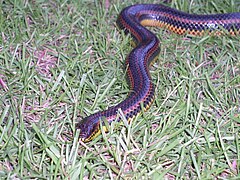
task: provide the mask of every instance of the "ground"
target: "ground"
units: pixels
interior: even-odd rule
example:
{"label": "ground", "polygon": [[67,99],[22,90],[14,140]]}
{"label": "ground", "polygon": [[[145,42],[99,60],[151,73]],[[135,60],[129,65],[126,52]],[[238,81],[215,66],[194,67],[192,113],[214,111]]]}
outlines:
{"label": "ground", "polygon": [[[98,111],[120,102],[126,98],[129,90],[125,75],[124,63],[126,57],[133,47],[131,41],[131,37],[127,36],[116,27],[115,21],[122,8],[138,2],[162,3],[156,0],[126,1],[109,0],[101,1],[81,0],[63,1],[57,0],[51,1],[37,0],[35,1],[1,1],[0,26],[1,31],[0,48],[0,177],[4,179],[140,179],[210,179],[239,178],[240,160],[240,144],[239,139],[240,133],[240,75],[240,51],[239,36],[229,36],[213,37],[208,35],[201,37],[179,36],[162,29],[150,28],[159,38],[161,42],[161,53],[151,68],[151,75],[156,88],[156,95],[152,107],[129,124],[115,123],[111,125],[108,133],[104,133],[89,143],[78,142],[79,131],[75,131],[75,124],[84,117]],[[240,12],[240,2],[232,0],[198,0],[194,1],[172,0],[164,3],[169,6],[190,13],[201,13],[206,14],[215,13]]]}

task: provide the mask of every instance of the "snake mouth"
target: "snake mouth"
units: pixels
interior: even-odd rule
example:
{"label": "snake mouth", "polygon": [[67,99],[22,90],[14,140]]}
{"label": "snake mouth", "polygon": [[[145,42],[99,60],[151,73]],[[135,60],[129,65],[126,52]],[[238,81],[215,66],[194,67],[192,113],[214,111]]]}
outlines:
{"label": "snake mouth", "polygon": [[81,133],[79,136],[79,141],[85,142],[87,137],[88,136],[84,133]]}
{"label": "snake mouth", "polygon": [[85,142],[86,138],[81,138],[80,136],[79,141]]}

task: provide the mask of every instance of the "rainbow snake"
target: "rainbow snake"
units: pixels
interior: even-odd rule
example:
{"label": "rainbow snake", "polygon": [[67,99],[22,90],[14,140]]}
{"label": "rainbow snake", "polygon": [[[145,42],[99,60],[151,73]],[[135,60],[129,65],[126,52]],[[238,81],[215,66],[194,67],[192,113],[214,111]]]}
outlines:
{"label": "rainbow snake", "polygon": [[[136,46],[130,53],[126,59],[127,75],[129,80],[130,90],[128,97],[118,105],[110,107],[106,110],[95,113],[85,118],[77,124],[76,128],[80,130],[80,140],[84,142],[90,141],[100,134],[102,130],[107,131],[107,127],[105,123],[110,123],[113,121],[120,121],[122,117],[118,115],[118,110],[121,109],[126,119],[130,121],[141,112],[147,110],[151,105],[154,99],[154,86],[149,73],[149,67],[152,60],[158,56],[160,50],[159,43],[159,38],[144,26],[156,26],[165,28],[173,32],[181,35],[184,34],[189,34],[198,36],[206,34],[217,35],[225,34],[236,35],[240,35],[240,12],[233,13],[221,14],[203,15],[189,14],[163,5],[151,4],[137,4],[125,8],[121,12],[117,20],[117,24],[119,28],[132,35]],[[100,128],[100,123],[102,124],[102,128]]]}

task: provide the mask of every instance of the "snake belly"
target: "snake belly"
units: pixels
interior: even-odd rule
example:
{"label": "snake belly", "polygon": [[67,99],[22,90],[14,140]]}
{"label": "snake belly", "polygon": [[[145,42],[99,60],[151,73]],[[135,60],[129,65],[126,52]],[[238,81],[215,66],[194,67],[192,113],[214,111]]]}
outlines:
{"label": "snake belly", "polygon": [[[156,26],[165,28],[177,34],[187,34],[198,35],[211,34],[216,35],[223,34],[240,35],[240,12],[223,14],[203,15],[189,14],[163,5],[153,4],[137,4],[125,8],[121,12],[117,20],[118,27],[126,32],[131,34],[136,44],[135,48],[131,51],[126,60],[127,74],[129,80],[130,90],[128,97],[118,105],[110,107],[106,110],[100,111],[85,118],[76,125],[76,129],[80,129],[80,135],[79,139],[84,142],[90,141],[100,134],[102,129],[107,132],[106,122],[110,124],[113,121],[119,121],[122,119],[118,114],[118,110],[121,109],[126,119],[130,121],[143,110],[145,111],[152,105],[154,98],[154,86],[149,73],[149,67],[150,63],[159,53],[160,49],[159,45],[160,43],[158,37],[144,26]],[[100,123],[102,124],[102,128],[100,128]]]}

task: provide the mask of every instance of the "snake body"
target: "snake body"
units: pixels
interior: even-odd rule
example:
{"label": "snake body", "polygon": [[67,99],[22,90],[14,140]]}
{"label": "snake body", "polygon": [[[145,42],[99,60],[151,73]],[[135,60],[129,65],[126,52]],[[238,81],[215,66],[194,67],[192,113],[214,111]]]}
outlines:
{"label": "snake body", "polygon": [[[121,12],[117,20],[117,25],[127,33],[130,33],[135,41],[136,47],[131,51],[126,60],[127,74],[129,80],[130,92],[127,98],[116,106],[109,107],[107,110],[101,111],[91,115],[85,118],[77,124],[76,128],[80,129],[80,140],[86,142],[90,141],[101,133],[101,129],[107,132],[107,127],[105,123],[110,123],[113,121],[121,121],[121,116],[118,115],[118,110],[121,109],[126,119],[129,121],[131,120],[142,111],[146,111],[151,105],[154,99],[154,86],[149,73],[149,66],[151,61],[158,55],[160,50],[159,43],[159,39],[155,35],[144,26],[156,26],[165,28],[177,34],[190,34],[194,35],[213,34],[223,34],[240,35],[240,13],[215,14],[211,15],[203,15],[189,14],[163,5],[151,4],[137,4],[125,8]],[[100,128],[100,121],[102,124],[102,128]]]}

